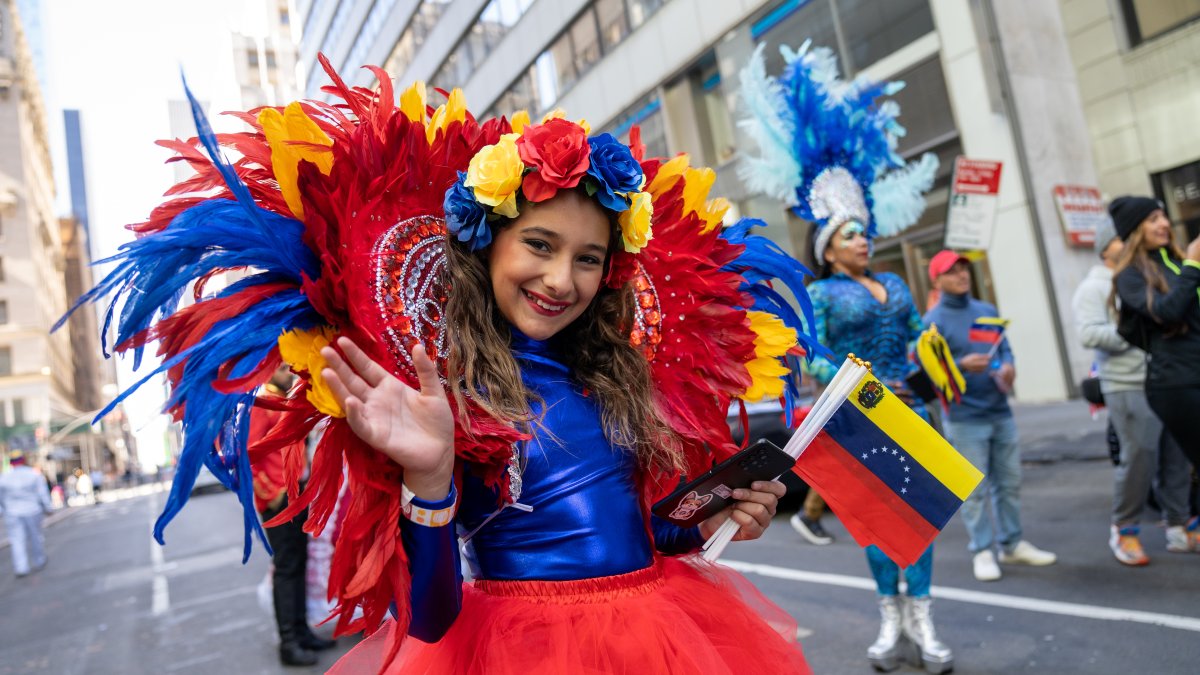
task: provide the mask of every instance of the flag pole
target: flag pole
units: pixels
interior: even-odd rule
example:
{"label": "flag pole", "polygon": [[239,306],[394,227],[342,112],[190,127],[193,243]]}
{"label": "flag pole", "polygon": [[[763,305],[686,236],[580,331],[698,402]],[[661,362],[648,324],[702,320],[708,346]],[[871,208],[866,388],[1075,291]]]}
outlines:
{"label": "flag pole", "polygon": [[[809,413],[785,445],[784,450],[794,458],[798,459],[849,396],[870,368],[870,364],[850,354],[841,366],[828,386],[818,399]],[[702,545],[702,557],[708,561],[716,561],[736,534],[739,528],[738,524],[730,518]]]}

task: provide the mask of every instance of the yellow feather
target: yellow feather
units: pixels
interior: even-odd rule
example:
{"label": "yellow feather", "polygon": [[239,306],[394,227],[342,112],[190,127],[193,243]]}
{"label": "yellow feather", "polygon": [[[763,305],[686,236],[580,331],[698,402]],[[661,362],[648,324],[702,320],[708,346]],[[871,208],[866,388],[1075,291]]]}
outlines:
{"label": "yellow feather", "polygon": [[745,364],[752,381],[750,385],[740,398],[751,402],[770,397],[776,398],[782,395],[784,386],[783,376],[790,372],[780,359],[797,343],[796,333],[779,318],[769,313],[754,311],[746,311],[750,329],[755,332],[755,358]]}
{"label": "yellow feather", "polygon": [[426,87],[423,81],[418,80],[402,93],[400,99],[400,108],[403,114],[410,120],[424,125],[426,112]]}
{"label": "yellow feather", "polygon": [[654,179],[644,191],[649,192],[656,198],[672,188],[688,166],[689,156],[685,154],[680,154],[667,162],[661,165]]}
{"label": "yellow feather", "polygon": [[328,363],[319,350],[329,344],[335,335],[332,328],[325,326],[306,331],[295,330],[286,332],[279,337],[278,341],[281,357],[295,372],[305,374],[310,386],[305,396],[319,412],[335,417],[345,417],[345,413],[321,373]]}
{"label": "yellow feather", "polygon": [[303,218],[303,208],[297,183],[299,161],[306,160],[314,163],[323,174],[328,175],[332,167],[333,157],[329,149],[332,145],[332,141],[303,110],[299,102],[292,102],[282,114],[275,108],[265,108],[260,112],[258,120],[271,150],[272,168],[288,207],[297,218]]}

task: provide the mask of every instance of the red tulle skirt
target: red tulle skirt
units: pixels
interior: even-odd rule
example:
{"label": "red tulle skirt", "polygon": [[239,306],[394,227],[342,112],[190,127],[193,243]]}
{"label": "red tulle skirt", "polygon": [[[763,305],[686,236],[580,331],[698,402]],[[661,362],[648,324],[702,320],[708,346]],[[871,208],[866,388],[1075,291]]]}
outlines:
{"label": "red tulle skirt", "polygon": [[431,644],[408,638],[392,663],[382,663],[388,638],[396,623],[390,622],[340,660],[329,672],[347,674],[372,672],[440,675],[465,674],[510,675],[609,674],[667,675],[684,674],[723,675],[772,673],[778,675],[811,673],[796,639],[796,623],[736,572],[694,557],[659,559],[649,568],[622,575],[575,581],[481,581],[465,584],[462,611],[441,641]]}

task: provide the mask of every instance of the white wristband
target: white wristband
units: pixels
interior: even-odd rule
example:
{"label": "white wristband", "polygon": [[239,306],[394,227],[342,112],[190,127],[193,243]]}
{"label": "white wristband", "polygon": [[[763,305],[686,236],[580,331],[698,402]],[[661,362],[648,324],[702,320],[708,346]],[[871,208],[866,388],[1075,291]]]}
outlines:
{"label": "white wristband", "polygon": [[449,506],[439,509],[431,509],[415,505],[411,502],[418,497],[406,486],[402,483],[401,502],[402,515],[408,520],[416,524],[428,527],[439,527],[449,524],[455,516],[457,507],[457,496],[452,483],[448,497],[453,499]]}

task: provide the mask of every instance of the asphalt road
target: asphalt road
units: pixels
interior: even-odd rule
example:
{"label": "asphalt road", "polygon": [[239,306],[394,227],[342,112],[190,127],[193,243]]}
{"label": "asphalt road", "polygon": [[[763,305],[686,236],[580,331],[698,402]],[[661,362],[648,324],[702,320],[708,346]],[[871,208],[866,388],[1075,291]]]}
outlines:
{"label": "asphalt road", "polygon": [[[158,493],[76,510],[47,529],[49,564],[43,572],[15,580],[6,550],[0,556],[0,673],[260,673],[307,672],[278,666],[272,620],[258,605],[254,590],[268,566],[261,549],[242,566],[240,510],[230,494],[199,496],[170,527],[160,558],[148,533],[165,495]],[[1195,673],[1200,654],[1200,554],[1166,554],[1162,529],[1150,519],[1142,535],[1153,564],[1139,570],[1122,567],[1111,557],[1106,544],[1112,466],[1098,459],[1045,461],[1026,465],[1024,503],[1026,538],[1059,553],[1060,563],[1046,568],[1005,567],[1002,581],[985,583],[973,580],[961,522],[953,521],[939,540],[935,562],[935,617],[943,639],[956,650],[956,673],[1055,673],[1124,674]],[[800,621],[806,654],[816,673],[871,673],[864,652],[878,630],[875,596],[862,553],[833,519],[826,518],[838,541],[829,547],[808,546],[788,526],[784,514],[760,541],[731,545],[725,557],[772,599]],[[344,638],[336,652],[323,654],[318,673],[351,645]]]}

